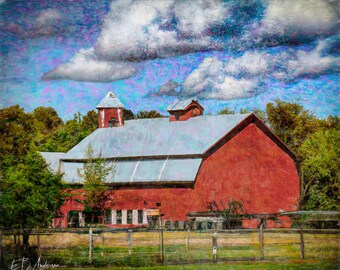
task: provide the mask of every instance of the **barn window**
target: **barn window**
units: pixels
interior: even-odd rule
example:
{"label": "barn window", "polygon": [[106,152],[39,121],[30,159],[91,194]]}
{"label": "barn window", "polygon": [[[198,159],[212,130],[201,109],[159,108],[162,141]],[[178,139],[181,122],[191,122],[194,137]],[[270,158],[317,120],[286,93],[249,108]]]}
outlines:
{"label": "barn window", "polygon": [[138,210],[138,224],[142,224],[143,222],[143,210]]}
{"label": "barn window", "polygon": [[127,210],[127,224],[132,224],[133,215],[132,214],[132,210]]}
{"label": "barn window", "polygon": [[122,224],[122,210],[117,210],[116,213],[116,224]]}
{"label": "barn window", "polygon": [[111,224],[112,221],[111,210],[106,210],[105,215],[105,224]]}
{"label": "barn window", "polygon": [[116,120],[113,116],[109,121],[108,126],[111,127],[117,126],[116,125]]}

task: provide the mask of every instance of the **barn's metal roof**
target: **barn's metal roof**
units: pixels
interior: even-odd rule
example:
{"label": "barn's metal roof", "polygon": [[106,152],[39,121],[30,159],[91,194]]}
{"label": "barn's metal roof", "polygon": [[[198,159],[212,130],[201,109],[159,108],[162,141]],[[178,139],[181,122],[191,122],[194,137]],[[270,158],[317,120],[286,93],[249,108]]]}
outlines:
{"label": "barn's metal roof", "polygon": [[46,162],[48,164],[52,171],[57,172],[58,172],[59,162],[59,160],[66,154],[62,152],[40,152],[41,156],[42,155]]}
{"label": "barn's metal roof", "polygon": [[53,170],[63,172],[63,177],[66,182],[73,183],[81,183],[77,170],[83,168],[83,161],[87,159],[86,150],[91,143],[95,157],[101,152],[102,157],[115,161],[115,174],[112,183],[130,183],[167,182],[193,182],[195,178],[202,160],[202,154],[246,118],[250,114],[235,114],[233,115],[208,115],[195,117],[185,121],[176,121],[170,122],[168,118],[142,119],[125,121],[125,126],[109,128],[99,128],[87,137],[67,153],[41,153]]}
{"label": "barn's metal roof", "polygon": [[190,98],[192,99],[180,100],[176,99],[174,102],[167,107],[167,111],[169,111],[184,110],[192,101],[196,101],[198,100],[194,99]]}
{"label": "barn's metal roof", "polygon": [[[116,160],[113,167],[115,170],[113,177],[108,177],[107,183],[137,183],[160,182],[192,182],[194,181],[201,162],[201,158],[172,159],[167,158],[163,159],[151,159],[147,160],[143,159],[133,160]],[[69,183],[82,183],[83,181],[78,174],[78,170],[83,168],[83,162],[67,162],[63,161],[60,168],[63,173],[64,171],[64,179]],[[112,161],[108,161],[108,166],[112,165]]]}
{"label": "barn's metal roof", "polygon": [[236,114],[234,115],[209,115],[194,117],[186,121],[176,121],[170,122],[168,118],[142,119],[125,121],[125,125],[120,127],[106,128],[99,128],[87,137],[63,156],[63,160],[69,160],[86,159],[86,149],[90,143],[94,151],[95,156],[101,152],[103,158],[149,157],[158,156],[198,155],[202,154],[227,133],[248,116],[250,114]]}
{"label": "barn's metal roof", "polygon": [[124,106],[118,98],[117,98],[111,91],[107,93],[107,94],[100,102],[96,107],[97,109],[100,108],[124,108]]}

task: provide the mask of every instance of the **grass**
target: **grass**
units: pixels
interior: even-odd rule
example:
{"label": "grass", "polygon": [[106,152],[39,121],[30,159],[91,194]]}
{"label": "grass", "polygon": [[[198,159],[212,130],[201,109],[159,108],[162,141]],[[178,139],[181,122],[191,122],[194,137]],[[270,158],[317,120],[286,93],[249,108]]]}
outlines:
{"label": "grass", "polygon": [[[166,266],[162,266],[160,259],[159,234],[155,232],[136,232],[132,233],[131,255],[129,255],[129,248],[127,242],[127,234],[123,232],[116,232],[110,233],[106,232],[102,235],[95,235],[93,265],[88,264],[88,235],[72,233],[62,233],[40,236],[43,260],[47,260],[49,264],[54,263],[72,268],[62,268],[66,269],[77,269],[94,267],[105,269],[133,269],[130,267],[141,267],[140,269],[272,269],[309,269],[334,269],[339,268],[340,241],[337,234],[305,234],[305,260],[300,260],[300,234],[265,233],[264,240],[265,245],[264,249],[265,261],[259,261],[260,250],[258,233],[219,233],[218,240],[218,255],[219,261],[216,265],[212,263],[212,245],[211,232],[190,232],[189,243],[189,250],[186,245],[187,232],[164,232],[164,262]],[[5,243],[9,246],[12,238],[5,238]],[[36,239],[32,236],[31,245],[36,244]]]}

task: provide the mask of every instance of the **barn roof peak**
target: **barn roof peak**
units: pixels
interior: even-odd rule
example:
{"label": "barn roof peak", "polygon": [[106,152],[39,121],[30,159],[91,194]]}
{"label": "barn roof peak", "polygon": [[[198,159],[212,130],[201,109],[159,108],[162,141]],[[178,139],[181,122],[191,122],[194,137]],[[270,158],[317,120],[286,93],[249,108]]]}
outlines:
{"label": "barn roof peak", "polygon": [[100,108],[124,108],[124,106],[120,100],[116,97],[112,91],[109,91],[106,96],[102,99],[96,107],[97,109]]}

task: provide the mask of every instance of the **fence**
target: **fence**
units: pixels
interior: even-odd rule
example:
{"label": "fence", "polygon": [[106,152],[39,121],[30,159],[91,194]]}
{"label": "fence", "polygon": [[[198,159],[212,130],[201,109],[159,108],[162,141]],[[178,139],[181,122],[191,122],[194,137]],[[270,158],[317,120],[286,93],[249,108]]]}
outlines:
{"label": "fence", "polygon": [[[38,254],[36,260],[40,258],[44,262],[61,266],[84,267],[91,265],[98,267],[107,266],[148,266],[166,264],[211,263],[230,261],[287,260],[295,260],[303,258],[314,259],[336,260],[340,250],[340,241],[337,235],[340,231],[336,229],[327,230],[323,229],[264,229],[263,227],[257,230],[235,230],[173,231],[119,231],[110,229],[79,229],[63,231],[51,230],[42,230],[33,232],[30,238],[30,245],[36,249]],[[19,246],[22,241],[18,232],[5,232],[2,236],[2,248],[5,265],[9,268],[15,259],[21,258]]]}

